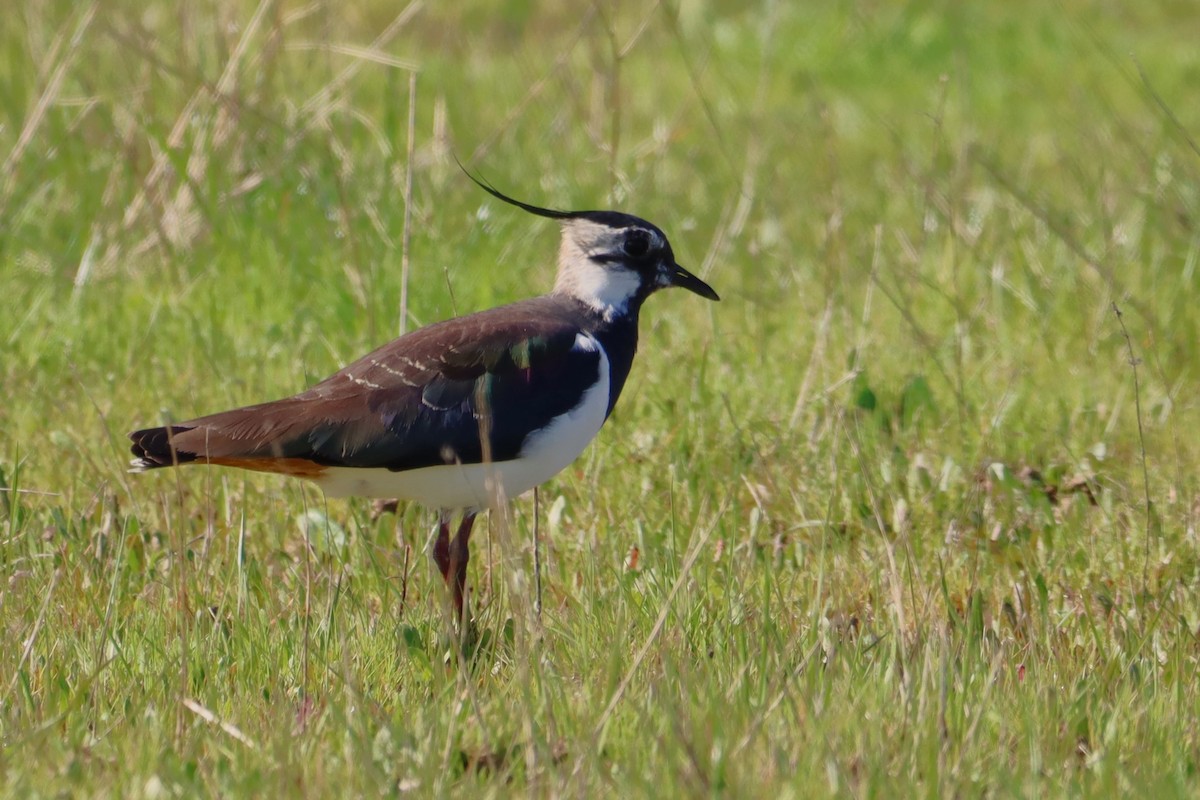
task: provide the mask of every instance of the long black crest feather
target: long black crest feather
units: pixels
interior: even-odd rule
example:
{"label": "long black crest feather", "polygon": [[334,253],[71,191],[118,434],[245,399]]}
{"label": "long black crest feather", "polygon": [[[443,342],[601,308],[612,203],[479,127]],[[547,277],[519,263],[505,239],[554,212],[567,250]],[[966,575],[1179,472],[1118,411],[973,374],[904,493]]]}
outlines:
{"label": "long black crest feather", "polygon": [[455,161],[466,176],[483,189],[493,196],[502,201],[522,209],[533,214],[554,219],[572,219],[579,215],[575,212],[570,212],[540,207],[520,201],[506,195],[500,191],[484,178],[471,173],[455,155]]}

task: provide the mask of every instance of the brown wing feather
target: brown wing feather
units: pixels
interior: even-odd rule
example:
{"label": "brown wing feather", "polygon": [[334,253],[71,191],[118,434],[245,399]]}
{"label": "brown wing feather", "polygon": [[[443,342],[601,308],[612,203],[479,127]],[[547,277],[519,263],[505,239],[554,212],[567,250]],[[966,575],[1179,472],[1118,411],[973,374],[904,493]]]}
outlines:
{"label": "brown wing feather", "polygon": [[[311,388],[292,397],[204,416],[164,428],[152,428],[131,433],[134,469],[148,469],[198,461],[273,471],[266,466],[274,459],[305,464],[332,463],[398,437],[394,429],[413,423],[422,414],[453,408],[468,398],[477,378],[512,356],[511,342],[537,337],[570,343],[574,335],[578,312],[561,298],[546,296],[431,325],[400,337],[361,358]],[[422,459],[442,458],[435,450]],[[313,453],[323,453],[318,462]]]}

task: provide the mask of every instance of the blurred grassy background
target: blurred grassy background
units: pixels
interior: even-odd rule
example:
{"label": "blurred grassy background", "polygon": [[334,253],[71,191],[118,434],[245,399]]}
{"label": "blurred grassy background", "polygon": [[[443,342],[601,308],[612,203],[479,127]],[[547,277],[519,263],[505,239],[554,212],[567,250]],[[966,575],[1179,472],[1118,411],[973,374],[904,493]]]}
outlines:
{"label": "blurred grassy background", "polygon": [[[1,784],[7,794],[509,794],[719,795],[1140,793],[1194,795],[1198,759],[1197,692],[1196,373],[1200,58],[1191,3],[645,3],[210,2],[172,3],[18,3],[0,32],[0,588]],[[723,294],[717,306],[668,292],[645,309],[640,356],[613,421],[579,462],[541,492],[545,610],[533,608],[530,500],[477,536],[472,576],[483,643],[461,669],[449,650],[440,583],[422,554],[432,519],[418,508],[373,521],[366,502],[326,502],[312,488],[220,470],[127,476],[126,430],[297,391],[398,332],[406,251],[408,327],[544,291],[552,281],[556,230],[488,198],[460,174],[454,155],[514,196],[551,207],[619,207],[663,226],[681,260]]]}

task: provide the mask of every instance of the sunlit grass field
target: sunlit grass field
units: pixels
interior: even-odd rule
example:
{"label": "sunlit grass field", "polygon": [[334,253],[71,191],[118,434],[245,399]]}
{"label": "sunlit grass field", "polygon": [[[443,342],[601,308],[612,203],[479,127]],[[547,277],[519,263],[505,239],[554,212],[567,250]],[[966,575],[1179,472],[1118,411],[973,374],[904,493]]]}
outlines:
{"label": "sunlit grass field", "polygon": [[[16,3],[0,28],[0,781],[6,796],[948,796],[1195,796],[1200,790],[1200,544],[1197,540],[1200,319],[1200,57],[1191,2],[631,3],[150,2]],[[569,471],[476,526],[470,581],[478,638],[458,647],[440,577],[425,554],[435,518],[419,507],[376,516],[369,501],[327,500],[309,485],[215,468],[128,475],[127,431],[297,392],[402,330],[548,290],[558,243],[554,224],[492,200],[461,173],[455,158],[517,198],[557,208],[619,208],[659,224],[682,262],[722,293],[719,305],[669,291],[646,303],[635,370],[608,426]]]}

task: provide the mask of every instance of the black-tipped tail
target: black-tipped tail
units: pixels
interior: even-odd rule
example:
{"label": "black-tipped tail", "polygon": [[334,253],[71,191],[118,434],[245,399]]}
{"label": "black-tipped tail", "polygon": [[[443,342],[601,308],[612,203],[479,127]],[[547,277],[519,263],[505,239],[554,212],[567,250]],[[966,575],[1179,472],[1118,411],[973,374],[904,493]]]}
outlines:
{"label": "black-tipped tail", "polygon": [[131,449],[134,458],[130,463],[131,472],[139,472],[162,467],[167,467],[197,461],[197,454],[178,450],[172,445],[172,437],[191,429],[186,427],[171,426],[145,429],[130,433],[129,437],[133,443]]}

